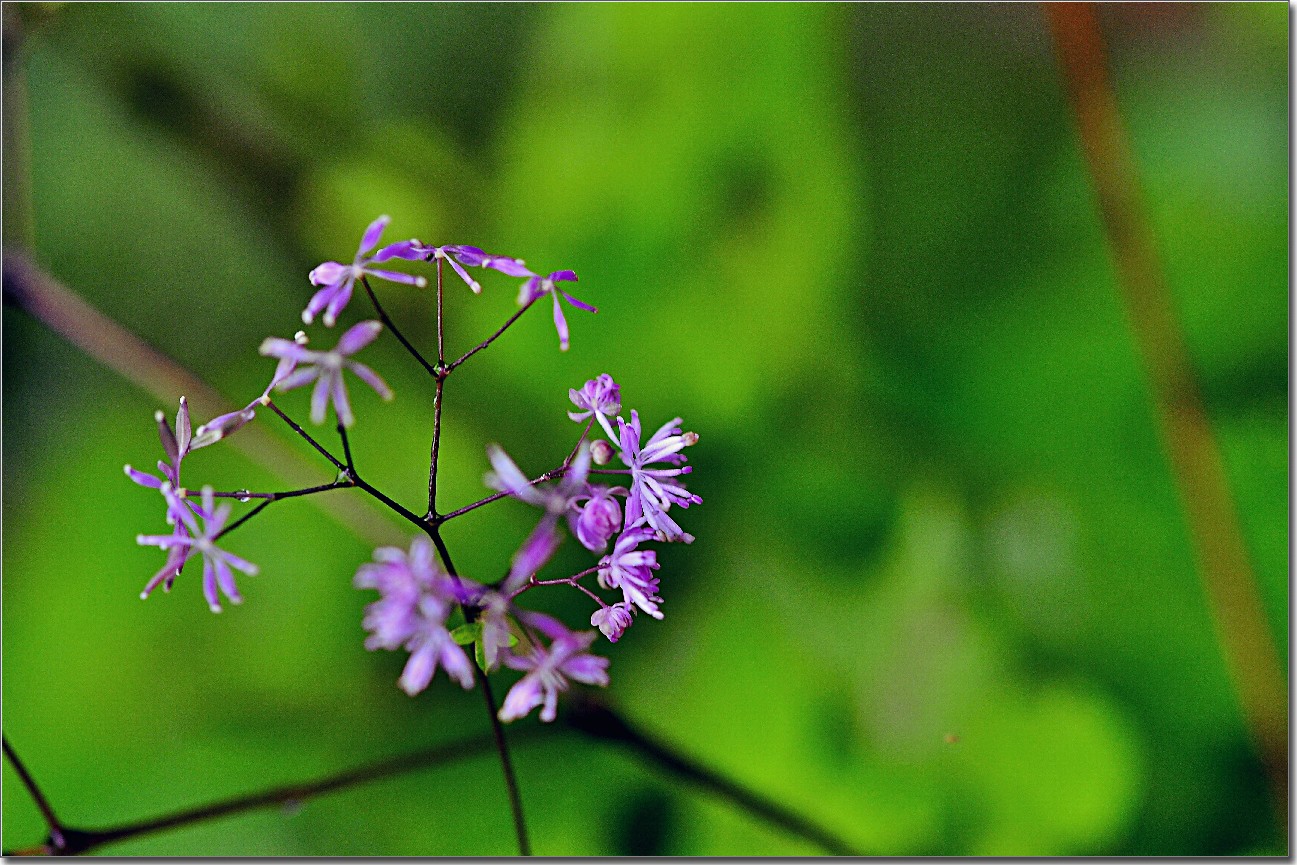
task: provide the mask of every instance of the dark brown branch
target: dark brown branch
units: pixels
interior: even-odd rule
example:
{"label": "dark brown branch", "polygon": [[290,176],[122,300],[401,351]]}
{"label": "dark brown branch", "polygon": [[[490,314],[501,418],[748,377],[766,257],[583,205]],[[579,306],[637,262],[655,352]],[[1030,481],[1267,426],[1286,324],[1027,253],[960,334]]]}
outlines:
{"label": "dark brown branch", "polygon": [[[213,415],[228,413],[244,405],[231,402],[198,377],[86,302],[82,297],[32,263],[24,254],[5,248],[3,264],[3,289],[5,302],[14,304],[80,351],[160,401],[170,404],[178,394],[186,394],[195,410],[201,406]],[[249,424],[227,439],[230,445],[292,487],[305,487],[318,478],[318,466],[262,425]],[[358,536],[375,545],[391,543],[399,538],[390,521],[359,497],[311,497],[312,503]]]}
{"label": "dark brown branch", "polygon": [[761,820],[811,842],[834,855],[851,856],[864,855],[830,831],[786,807],[700,764],[640,730],[592,695],[576,694],[565,716],[567,724],[585,735],[622,746],[657,769],[665,771],[690,784],[717,795]]}
{"label": "dark brown branch", "polygon": [[38,808],[49,829],[49,843],[53,850],[63,850],[67,842],[66,831],[54,812],[52,807],[31,775],[8,741],[6,737],[1,737],[4,753]]}
{"label": "dark brown branch", "polygon": [[499,757],[507,788],[518,847],[521,856],[531,856],[532,853],[524,816],[520,791],[514,771],[509,749],[504,736],[503,726],[498,716],[498,706],[493,694],[487,673],[479,667],[478,671],[485,703],[491,723],[493,740]]}
{"label": "dark brown branch", "polygon": [[1095,5],[1087,3],[1045,4],[1061,71],[1068,93],[1118,277],[1117,282],[1148,377],[1150,399],[1179,493],[1211,617],[1247,724],[1269,774],[1280,813],[1287,819],[1288,759],[1287,688],[1278,653],[1263,606],[1220,455],[1185,344],[1151,223],[1142,199],[1138,170],[1107,70],[1108,60]]}
{"label": "dark brown branch", "polygon": [[381,321],[423,368],[430,374],[436,376],[436,370],[408,340],[395,325],[379,302],[366,277],[362,275],[361,282],[363,287],[370,299]]}
{"label": "dark brown branch", "polygon": [[[65,829],[65,843],[51,851],[65,856],[85,853],[104,845],[205,821],[222,818],[257,809],[302,802],[315,796],[433,766],[446,764],[492,751],[493,743],[490,737],[476,736],[397,757],[380,760],[316,780],[277,787],[111,828],[92,830]],[[542,731],[534,728],[527,733],[532,737]]]}

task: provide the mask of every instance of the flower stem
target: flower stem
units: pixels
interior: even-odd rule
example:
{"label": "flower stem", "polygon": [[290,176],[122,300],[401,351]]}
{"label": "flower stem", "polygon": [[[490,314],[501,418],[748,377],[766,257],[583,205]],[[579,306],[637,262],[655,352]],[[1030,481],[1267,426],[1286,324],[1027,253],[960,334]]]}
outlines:
{"label": "flower stem", "polygon": [[534,297],[515,313],[494,333],[480,344],[471,349],[458,359],[449,364],[448,371],[453,371],[474,355],[488,347],[498,338],[536,302]]}
{"label": "flower stem", "polygon": [[443,272],[443,259],[440,255],[437,259],[436,293],[437,366],[434,375],[436,381],[433,408],[433,429],[430,454],[427,513],[426,518],[431,521],[437,520],[436,498],[437,494],[442,407],[444,382],[451,370],[446,366],[444,358]]}
{"label": "flower stem", "polygon": [[55,852],[61,852],[66,845],[65,830],[43,793],[6,738],[2,736],[3,751],[38,808],[49,829],[49,840]]}
{"label": "flower stem", "polygon": [[436,370],[409,341],[395,325],[379,302],[366,277],[362,275],[361,282],[383,324],[389,329],[398,340],[429,374],[436,376]]}
{"label": "flower stem", "polygon": [[339,421],[337,429],[344,451],[344,455],[347,469],[354,471],[354,463],[350,447],[349,440],[345,425]]}
{"label": "flower stem", "polygon": [[[498,492],[446,514],[435,517],[433,521],[439,525],[453,518],[460,516],[485,505],[509,496],[509,492]],[[531,486],[562,477],[568,467],[566,463],[529,481],[527,485]]]}
{"label": "flower stem", "polygon": [[487,674],[478,667],[485,702],[491,722],[492,731],[506,783],[520,856],[531,856],[532,854],[522,807],[521,795],[514,772],[501,721],[498,716],[498,709]]}
{"label": "flower stem", "polygon": [[261,402],[273,410],[290,428],[305,440],[318,452],[337,468],[341,471],[347,470],[347,466],[343,464],[299,425],[289,417],[267,396]]}
{"label": "flower stem", "polygon": [[257,506],[226,527],[215,538],[220,539],[245,523],[255,516],[275,501],[309,495],[335,489],[349,488],[356,485],[349,479],[344,481],[336,481],[332,483],[304,489],[280,492],[262,493],[237,492],[231,493],[215,493],[213,497],[236,497],[242,499],[258,498],[263,499]]}
{"label": "flower stem", "polygon": [[[486,736],[474,736],[405,755],[379,760],[315,780],[271,788],[260,792],[245,794],[153,818],[99,830],[82,830],[62,829],[67,842],[55,850],[43,851],[71,855],[88,852],[101,846],[139,836],[148,835],[258,809],[300,803],[316,796],[434,766],[447,764],[476,756],[492,749],[492,739]],[[534,727],[519,734],[528,737],[533,737],[545,731]],[[10,753],[6,742],[6,754]]]}
{"label": "flower stem", "polygon": [[579,694],[565,717],[569,726],[594,738],[621,744],[656,767],[675,775],[682,780],[727,800],[762,821],[805,839],[834,855],[857,856],[863,855],[844,840],[800,814],[702,765],[639,729],[593,696]]}

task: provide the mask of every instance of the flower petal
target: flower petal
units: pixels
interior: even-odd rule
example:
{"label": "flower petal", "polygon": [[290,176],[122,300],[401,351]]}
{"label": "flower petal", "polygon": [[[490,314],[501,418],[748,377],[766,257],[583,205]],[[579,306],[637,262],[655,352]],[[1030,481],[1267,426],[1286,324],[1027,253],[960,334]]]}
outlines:
{"label": "flower petal", "polygon": [[374,269],[366,268],[364,272],[370,275],[392,282],[413,285],[423,287],[427,285],[427,279],[420,275],[415,275],[381,269]]}
{"label": "flower petal", "polygon": [[421,260],[425,254],[421,243],[416,239],[411,239],[386,246],[376,252],[369,260],[376,263],[385,261],[395,257],[405,260]]}
{"label": "flower petal", "polygon": [[381,215],[368,226],[361,239],[357,254],[357,260],[377,245],[385,228],[390,221],[390,217],[386,215]]}
{"label": "flower petal", "polygon": [[316,366],[309,366],[297,370],[278,382],[275,388],[278,392],[286,392],[314,381],[320,376],[321,368]]}
{"label": "flower petal", "polygon": [[348,361],[347,366],[355,375],[377,392],[382,399],[391,400],[394,395],[391,389],[379,375],[366,365],[356,361]]}
{"label": "flower petal", "polygon": [[344,427],[351,427],[354,423],[354,418],[343,378],[340,374],[332,377],[331,390],[331,397],[338,420]]}
{"label": "flower petal", "polygon": [[335,351],[344,356],[349,356],[357,352],[373,342],[382,331],[383,326],[379,321],[367,320],[354,325],[343,334],[338,343]]}
{"label": "flower petal", "polygon": [[566,292],[561,292],[556,289],[556,292],[562,294],[563,298],[567,300],[572,305],[583,310],[593,313],[598,313],[597,308],[574,297]]}
{"label": "flower petal", "polygon": [[569,348],[569,335],[568,326],[562,312],[557,293],[553,294],[553,318],[559,338],[560,350],[566,352]]}
{"label": "flower petal", "polygon": [[319,425],[325,422],[329,394],[332,380],[337,374],[320,372],[324,373],[319,375],[312,393],[310,416],[312,423]]}
{"label": "flower petal", "polygon": [[313,285],[327,287],[333,287],[349,274],[352,267],[335,261],[328,261],[319,265],[310,272],[308,278]]}

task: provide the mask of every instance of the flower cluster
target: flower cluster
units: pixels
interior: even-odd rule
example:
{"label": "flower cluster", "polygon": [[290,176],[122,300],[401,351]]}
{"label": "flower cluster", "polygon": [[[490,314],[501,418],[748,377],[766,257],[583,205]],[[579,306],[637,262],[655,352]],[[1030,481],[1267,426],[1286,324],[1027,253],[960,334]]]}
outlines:
{"label": "flower cluster", "polygon": [[[452,363],[443,357],[440,337],[435,365],[422,356],[385,314],[369,281],[373,278],[423,289],[428,277],[376,267],[392,260],[436,265],[438,323],[442,317],[441,270],[446,265],[476,294],[483,287],[469,272],[474,268],[521,280],[517,303],[525,310],[548,294],[561,350],[569,348],[570,332],[561,304],[592,312],[597,310],[559,286],[578,281],[571,269],[537,275],[521,259],[489,254],[474,245],[431,246],[415,239],[380,245],[389,218],[380,216],[367,227],[351,263],[324,262],[308,274],[315,289],[302,314],[302,321],[335,327],[360,283],[381,320],[364,320],[347,327],[331,350],[314,350],[302,331],[291,339],[268,337],[259,353],[278,362],[266,388],[250,404],[193,429],[184,397],[173,427],[160,411],[156,417],[163,453],[156,475],[126,466],[129,479],[160,494],[168,533],[138,536],[138,543],[166,551],[165,564],[144,587],[143,598],[160,585],[168,590],[190,560],[202,559],[202,592],[211,610],[221,611],[221,597],[236,605],[242,601],[233,573],[257,574],[256,566],[223,548],[226,536],[272,503],[340,488],[356,488],[375,498],[419,530],[407,548],[381,546],[355,573],[354,586],[379,594],[364,612],[365,648],[407,653],[397,685],[412,696],[426,690],[438,671],[467,690],[478,676],[509,668],[523,673],[498,708],[501,720],[517,720],[539,707],[542,721],[555,719],[559,695],[573,683],[607,686],[609,660],[590,653],[599,633],[615,644],[640,614],[663,618],[656,544],[694,541],[676,520],[679,511],[702,501],[685,487],[686,449],[699,439],[675,417],[645,438],[637,410],[624,415],[620,386],[606,373],[569,392],[571,420],[582,425],[575,444],[562,448],[568,456],[548,471],[530,477],[499,445],[487,445],[485,485],[497,492],[444,514],[436,506],[436,477],[442,382],[455,368],[500,336],[517,315],[485,342]],[[406,509],[362,478],[352,458],[347,432],[357,423],[344,371],[388,400],[394,395],[382,377],[355,357],[377,339],[386,327],[433,377],[437,400],[427,511]],[[269,408],[338,470],[332,483],[282,492],[220,491],[204,485],[198,494],[181,484],[181,464],[191,452],[226,439],[260,414]],[[508,574],[494,583],[477,582],[456,571],[441,535],[442,524],[507,497],[538,510],[535,526],[509,558]],[[595,630],[570,629],[555,618],[521,607],[526,592],[555,585],[579,590],[598,606],[588,620]],[[336,454],[291,419],[271,396],[311,385],[309,419],[317,427],[333,417],[343,453]],[[567,535],[593,556],[591,566],[568,577],[545,574]],[[233,500],[258,503],[232,523]]]}

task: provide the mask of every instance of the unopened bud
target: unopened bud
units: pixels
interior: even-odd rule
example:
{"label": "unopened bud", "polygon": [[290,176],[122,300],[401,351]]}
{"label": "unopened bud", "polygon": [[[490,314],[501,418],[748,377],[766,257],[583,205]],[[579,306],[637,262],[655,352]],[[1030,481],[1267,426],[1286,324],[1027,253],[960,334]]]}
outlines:
{"label": "unopened bud", "polygon": [[602,439],[598,439],[591,444],[590,451],[592,461],[597,465],[606,465],[612,458],[615,452],[612,446],[606,441]]}

